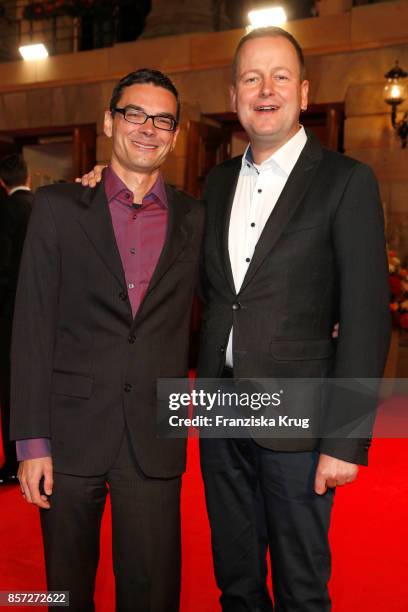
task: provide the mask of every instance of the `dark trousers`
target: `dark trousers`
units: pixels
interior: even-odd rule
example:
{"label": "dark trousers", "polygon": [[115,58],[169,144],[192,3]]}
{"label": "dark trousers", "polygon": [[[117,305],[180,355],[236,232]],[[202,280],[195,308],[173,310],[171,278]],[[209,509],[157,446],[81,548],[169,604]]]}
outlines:
{"label": "dark trousers", "polygon": [[116,611],[121,612],[177,612],[179,608],[180,576],[180,499],[181,477],[167,480],[146,478],[138,467],[127,439],[126,434],[117,459],[107,474],[91,477],[84,477],[55,473],[53,494],[50,498],[51,510],[40,510],[45,554],[48,590],[70,591],[70,612],[90,612],[94,610],[93,596],[99,555],[100,525],[108,489],[110,494],[112,513],[112,540],[113,562],[116,586]]}
{"label": "dark trousers", "polygon": [[[314,479],[318,456],[318,452],[278,452],[263,448],[250,439],[200,439],[201,467],[204,481],[207,507],[211,528],[214,566],[217,583],[222,592],[221,601],[223,612],[329,612],[331,608],[327,585],[330,575],[331,560],[328,539],[328,533],[333,497],[333,490],[320,497],[314,493]],[[268,545],[271,558],[274,608],[266,587],[266,554]]]}

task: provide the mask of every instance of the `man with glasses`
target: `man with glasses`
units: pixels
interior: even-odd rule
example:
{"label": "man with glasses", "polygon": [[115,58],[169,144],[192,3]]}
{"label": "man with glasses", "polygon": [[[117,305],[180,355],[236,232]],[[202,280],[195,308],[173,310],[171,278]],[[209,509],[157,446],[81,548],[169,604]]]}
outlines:
{"label": "man with glasses", "polygon": [[70,591],[70,610],[80,612],[94,611],[93,594],[99,554],[99,531],[108,488],[111,497],[113,557],[116,586],[116,609],[121,612],[176,612],[179,607],[180,564],[180,479],[185,466],[185,439],[157,439],[155,390],[157,377],[186,377],[190,309],[196,280],[203,221],[203,208],[187,195],[165,184],[159,169],[177,142],[180,105],[177,91],[168,77],[157,71],[144,69],[127,75],[116,85],[104,121],[104,132],[112,141],[112,158],[96,190],[77,185],[56,185],[43,188],[37,192],[23,257],[16,306],[13,342],[12,435],[17,441],[21,490],[26,500],[40,508],[49,591]]}

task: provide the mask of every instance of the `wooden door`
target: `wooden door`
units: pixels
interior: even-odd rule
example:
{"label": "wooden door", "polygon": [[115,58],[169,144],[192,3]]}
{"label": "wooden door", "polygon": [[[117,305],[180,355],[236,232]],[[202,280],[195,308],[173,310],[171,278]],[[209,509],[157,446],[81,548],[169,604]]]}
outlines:
{"label": "wooden door", "polygon": [[211,168],[220,163],[229,157],[230,135],[228,131],[224,129],[222,125],[218,127],[190,120],[188,129],[187,152],[187,165],[185,187],[186,191],[197,197],[201,196],[205,180]]}
{"label": "wooden door", "polygon": [[92,124],[93,125],[84,125],[76,126],[73,131],[73,167],[74,177],[79,177],[88,172],[93,168],[96,162],[96,126]]}

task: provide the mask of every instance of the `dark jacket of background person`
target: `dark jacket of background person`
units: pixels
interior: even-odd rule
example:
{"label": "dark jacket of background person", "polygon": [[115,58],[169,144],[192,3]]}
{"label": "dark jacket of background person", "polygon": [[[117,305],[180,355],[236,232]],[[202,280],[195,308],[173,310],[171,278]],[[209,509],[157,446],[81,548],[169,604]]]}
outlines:
{"label": "dark jacket of background person", "polygon": [[23,189],[18,189],[9,196],[5,196],[1,209],[0,241],[1,245],[0,250],[0,317],[12,320],[18,276],[23,247],[34,196],[31,191]]}
{"label": "dark jacket of background person", "polygon": [[17,473],[17,467],[15,444],[10,439],[9,435],[10,417],[10,356],[12,325],[17,283],[18,279],[21,257],[33,200],[33,195],[31,191],[24,189],[18,189],[10,195],[5,195],[0,202],[0,337],[0,378],[1,432],[5,457],[5,464],[1,472],[0,480],[5,484]]}

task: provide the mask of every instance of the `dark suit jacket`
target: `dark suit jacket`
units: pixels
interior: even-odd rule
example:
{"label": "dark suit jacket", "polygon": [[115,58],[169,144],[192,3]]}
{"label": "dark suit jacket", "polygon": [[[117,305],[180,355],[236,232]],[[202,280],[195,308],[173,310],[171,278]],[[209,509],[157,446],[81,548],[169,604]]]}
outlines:
{"label": "dark suit jacket", "polygon": [[185,465],[185,440],[158,439],[156,433],[156,378],[161,377],[183,377],[187,375],[189,316],[196,276],[204,215],[202,206],[186,194],[167,186],[169,210],[168,229],[164,247],[142,304],[133,320],[122,267],[103,185],[99,185],[95,190],[67,184],[40,188],[37,193],[22,260],[13,328],[12,365],[12,438],[50,437],[55,471],[83,475],[102,474],[110,467],[118,450],[126,422],[138,463],[145,474],[152,477],[173,477],[183,472]]}
{"label": "dark suit jacket", "polygon": [[[225,353],[231,326],[234,330],[233,341],[234,376],[253,378],[284,377],[318,378],[381,377],[387,354],[390,331],[388,277],[383,228],[383,215],[374,174],[366,165],[323,148],[312,135],[308,133],[308,140],[262,233],[238,295],[235,290],[228,253],[228,231],[230,214],[242,158],[232,159],[215,168],[210,174],[205,191],[206,219],[203,260],[203,282],[206,305],[202,330],[198,376],[211,378],[221,375],[225,360]],[[366,463],[369,440],[355,439],[280,439],[258,440],[264,446],[280,450],[308,450],[318,447],[327,454],[354,462]],[[333,396],[324,417],[329,419],[343,409],[342,400]],[[333,325],[340,321],[340,336],[336,345],[331,336]]]}
{"label": "dark suit jacket", "polygon": [[13,314],[18,275],[23,247],[34,196],[31,191],[23,190],[19,189],[10,196],[6,196],[1,203],[0,220],[0,317],[11,322]]}

